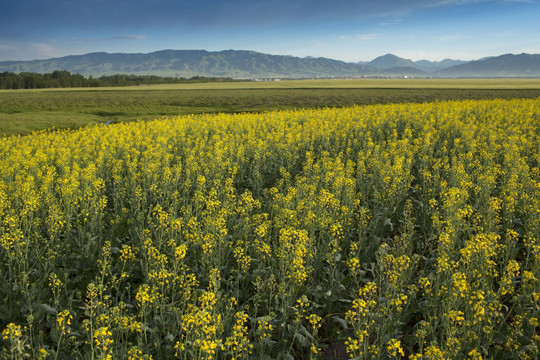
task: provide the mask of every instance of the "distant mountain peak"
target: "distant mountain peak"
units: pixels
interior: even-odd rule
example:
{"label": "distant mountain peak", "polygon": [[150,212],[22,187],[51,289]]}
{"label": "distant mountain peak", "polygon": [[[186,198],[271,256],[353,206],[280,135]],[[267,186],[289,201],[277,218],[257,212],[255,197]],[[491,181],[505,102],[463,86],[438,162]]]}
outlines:
{"label": "distant mountain peak", "polygon": [[366,64],[368,65],[377,68],[383,69],[387,69],[399,67],[416,67],[415,63],[411,60],[402,58],[397,56],[389,53],[378,57]]}

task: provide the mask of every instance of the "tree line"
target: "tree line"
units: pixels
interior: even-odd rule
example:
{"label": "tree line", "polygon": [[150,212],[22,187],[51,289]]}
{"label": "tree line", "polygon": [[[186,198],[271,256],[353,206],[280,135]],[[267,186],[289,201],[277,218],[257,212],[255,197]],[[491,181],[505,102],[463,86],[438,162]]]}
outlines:
{"label": "tree line", "polygon": [[190,78],[176,77],[164,77],[152,75],[130,75],[126,74],[106,75],[96,78],[92,76],[86,77],[80,74],[73,74],[65,70],[57,70],[50,73],[43,74],[39,73],[27,72],[16,73],[10,72],[4,72],[0,73],[0,89],[32,89],[55,88],[88,87],[105,87],[126,86],[156,84],[174,84],[204,82],[229,81],[233,81],[232,78],[226,78],[195,76]]}

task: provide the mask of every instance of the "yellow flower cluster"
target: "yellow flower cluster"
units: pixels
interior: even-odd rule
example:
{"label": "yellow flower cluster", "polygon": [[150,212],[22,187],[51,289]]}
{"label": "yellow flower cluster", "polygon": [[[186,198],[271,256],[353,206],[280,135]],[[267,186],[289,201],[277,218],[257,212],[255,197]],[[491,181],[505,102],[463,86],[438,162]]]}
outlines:
{"label": "yellow flower cluster", "polygon": [[0,139],[0,253],[2,333],[1,358],[80,358],[159,359],[175,356],[181,359],[330,358],[343,340],[348,356],[359,359],[408,358],[415,359],[538,358],[540,305],[540,98],[380,105],[246,114],[208,114],[161,118],[152,121],[88,127],[72,131],[48,131],[26,136]]}
{"label": "yellow flower cluster", "polygon": [[11,339],[12,340],[18,338],[22,336],[21,326],[10,322],[2,332],[3,338],[5,340]]}
{"label": "yellow flower cluster", "polygon": [[111,352],[112,350],[111,346],[113,345],[112,333],[109,328],[105,326],[106,327],[101,327],[96,330],[93,336],[94,338],[94,343],[99,350],[106,354]]}
{"label": "yellow flower cluster", "polygon": [[405,356],[404,352],[401,346],[401,342],[400,341],[395,339],[391,339],[389,342],[388,340],[387,349],[392,356],[397,357],[398,355]]}
{"label": "yellow flower cluster", "polygon": [[227,337],[224,343],[225,347],[228,347],[232,353],[232,359],[248,358],[252,353],[253,346],[247,338],[248,328],[246,325],[249,317],[244,311],[234,314],[235,322],[233,326],[231,335]]}
{"label": "yellow flower cluster", "polygon": [[71,322],[73,318],[74,317],[70,314],[69,310],[64,310],[57,314],[57,323],[60,330],[63,335],[67,335],[69,333],[70,329]]}

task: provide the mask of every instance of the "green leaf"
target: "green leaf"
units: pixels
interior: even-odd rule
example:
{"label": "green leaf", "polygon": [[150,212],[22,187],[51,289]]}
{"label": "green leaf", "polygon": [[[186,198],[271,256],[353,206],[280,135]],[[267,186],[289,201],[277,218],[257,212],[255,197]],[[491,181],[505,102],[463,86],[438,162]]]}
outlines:
{"label": "green leaf", "polygon": [[332,316],[331,319],[340,325],[343,329],[347,329],[348,328],[348,324],[346,320],[337,316]]}
{"label": "green leaf", "polygon": [[58,311],[49,305],[45,304],[41,304],[40,303],[39,308],[43,310],[47,313],[53,315],[57,315],[58,313]]}
{"label": "green leaf", "polygon": [[298,341],[301,346],[304,347],[310,347],[311,344],[307,338],[307,337],[299,333],[295,333],[295,337]]}

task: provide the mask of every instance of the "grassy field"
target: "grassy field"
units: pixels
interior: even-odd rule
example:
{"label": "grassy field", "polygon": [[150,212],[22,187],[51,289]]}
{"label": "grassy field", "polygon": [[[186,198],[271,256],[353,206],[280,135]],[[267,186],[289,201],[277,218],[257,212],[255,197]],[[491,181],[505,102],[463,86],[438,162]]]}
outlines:
{"label": "grassy field", "polygon": [[480,80],[458,79],[445,80],[437,79],[363,79],[359,80],[307,80],[256,82],[211,83],[87,89],[59,89],[0,91],[0,135],[22,135],[40,130],[54,128],[60,129],[80,127],[89,124],[102,123],[112,120],[119,122],[153,119],[157,117],[195,113],[219,113],[261,112],[278,109],[285,110],[308,108],[340,107],[354,105],[400,103],[408,102],[419,103],[442,100],[531,98],[540,97],[540,79],[486,79]]}

